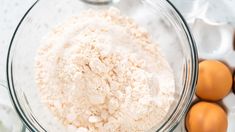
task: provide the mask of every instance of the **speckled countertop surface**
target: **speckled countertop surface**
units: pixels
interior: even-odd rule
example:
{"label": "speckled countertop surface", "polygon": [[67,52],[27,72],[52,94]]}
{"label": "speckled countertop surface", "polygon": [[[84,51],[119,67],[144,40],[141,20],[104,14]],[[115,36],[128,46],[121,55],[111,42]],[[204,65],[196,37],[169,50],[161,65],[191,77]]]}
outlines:
{"label": "speckled countertop surface", "polygon": [[5,65],[4,65],[6,61],[7,51],[11,38],[17,25],[22,17],[28,9],[35,1],[36,0],[0,0],[0,17],[1,15],[0,22],[0,80],[5,80],[6,75],[5,70]]}
{"label": "speckled countertop surface", "polygon": [[26,11],[32,4],[35,0],[0,0],[0,17],[1,15],[0,22],[0,105],[0,132],[19,132],[23,130],[22,124],[21,122],[16,115],[15,111],[13,111],[9,96],[6,87],[3,87],[7,84],[5,82],[6,78],[5,63],[6,65],[7,52],[10,41],[16,27],[22,17]]}

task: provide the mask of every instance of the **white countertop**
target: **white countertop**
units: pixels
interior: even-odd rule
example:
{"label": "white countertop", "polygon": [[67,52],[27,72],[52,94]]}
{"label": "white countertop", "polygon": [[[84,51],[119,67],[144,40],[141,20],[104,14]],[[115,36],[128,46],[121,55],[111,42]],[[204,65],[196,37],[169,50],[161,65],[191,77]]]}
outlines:
{"label": "white countertop", "polygon": [[28,9],[34,2],[36,0],[0,0],[0,17],[1,15],[0,24],[0,80],[5,80],[6,75],[5,70],[5,65],[7,54],[7,50],[12,36],[17,25],[22,17]]}

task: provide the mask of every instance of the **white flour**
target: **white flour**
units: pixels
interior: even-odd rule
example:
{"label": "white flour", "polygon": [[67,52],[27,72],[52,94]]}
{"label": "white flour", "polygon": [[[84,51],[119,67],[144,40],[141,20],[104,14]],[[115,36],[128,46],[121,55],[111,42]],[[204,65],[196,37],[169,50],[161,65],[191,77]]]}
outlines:
{"label": "white flour", "polygon": [[56,118],[60,121],[67,127],[69,131],[79,131],[77,132],[96,131],[106,132],[115,131],[126,131],[130,132],[143,131],[150,129],[163,120],[167,113],[174,99],[173,96],[175,88],[174,83],[173,74],[168,64],[161,54],[156,44],[152,42],[148,34],[144,29],[140,27],[131,19],[121,15],[117,9],[112,8],[104,11],[84,11],[80,16],[72,17],[64,23],[52,30],[42,43],[41,47],[39,48],[36,60],[36,80],[41,97],[42,102],[46,104]]}

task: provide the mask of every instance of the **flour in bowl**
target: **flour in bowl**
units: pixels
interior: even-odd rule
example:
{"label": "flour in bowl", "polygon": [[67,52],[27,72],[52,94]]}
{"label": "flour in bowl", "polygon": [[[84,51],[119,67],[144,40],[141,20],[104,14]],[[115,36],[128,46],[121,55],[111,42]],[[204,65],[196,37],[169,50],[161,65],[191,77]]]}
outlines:
{"label": "flour in bowl", "polygon": [[53,29],[44,39],[38,51],[36,59],[35,76],[42,102],[46,104],[51,112],[69,131],[86,132],[111,132],[115,131],[138,132],[148,130],[164,120],[174,99],[175,87],[173,74],[171,69],[167,62],[162,56],[157,44],[152,41],[145,29],[139,26],[131,19],[125,16],[121,16],[119,10],[115,8],[101,11],[88,10],[83,12],[78,16],[73,17]]}

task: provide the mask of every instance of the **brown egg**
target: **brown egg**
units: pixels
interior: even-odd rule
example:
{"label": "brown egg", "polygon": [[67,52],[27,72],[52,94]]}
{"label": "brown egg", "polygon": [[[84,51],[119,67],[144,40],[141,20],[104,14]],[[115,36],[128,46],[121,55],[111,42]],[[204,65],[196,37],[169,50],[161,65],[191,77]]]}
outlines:
{"label": "brown egg", "polygon": [[186,117],[186,127],[188,131],[189,132],[226,132],[228,124],[226,112],[218,105],[214,103],[204,102],[200,102],[192,106]]}
{"label": "brown egg", "polygon": [[221,99],[225,97],[230,91],[232,87],[232,75],[228,67],[222,63],[218,61],[214,60],[205,60],[207,61],[202,61],[199,65],[199,75],[196,90],[196,95],[200,98],[205,100],[216,101]]}

